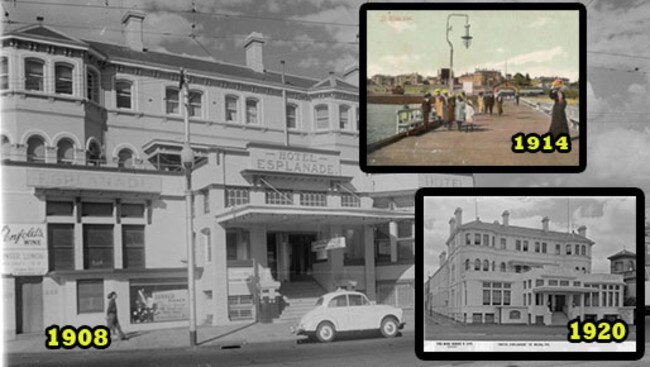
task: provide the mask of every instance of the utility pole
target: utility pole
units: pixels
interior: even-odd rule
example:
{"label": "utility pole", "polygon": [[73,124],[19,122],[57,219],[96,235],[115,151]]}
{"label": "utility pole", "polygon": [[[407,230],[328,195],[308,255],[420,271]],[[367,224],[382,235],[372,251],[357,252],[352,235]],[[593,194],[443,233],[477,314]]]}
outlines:
{"label": "utility pole", "polygon": [[285,61],[281,59],[282,71],[281,77],[282,89],[283,108],[284,124],[285,146],[289,146],[289,134],[288,127],[287,104],[287,98],[285,78]]}
{"label": "utility pole", "polygon": [[186,235],[187,257],[188,294],[189,320],[189,330],[190,346],[194,347],[197,343],[196,324],[196,304],[195,306],[196,294],[195,290],[194,237],[192,210],[193,203],[192,184],[191,174],[194,162],[194,158],[190,143],[189,101],[188,83],[186,79],[185,71],[181,67],[180,74],[180,83],[179,88],[181,95],[183,118],[184,116],[185,135],[184,144],[181,153],[181,160],[183,164],[186,180],[185,194],[186,206]]}

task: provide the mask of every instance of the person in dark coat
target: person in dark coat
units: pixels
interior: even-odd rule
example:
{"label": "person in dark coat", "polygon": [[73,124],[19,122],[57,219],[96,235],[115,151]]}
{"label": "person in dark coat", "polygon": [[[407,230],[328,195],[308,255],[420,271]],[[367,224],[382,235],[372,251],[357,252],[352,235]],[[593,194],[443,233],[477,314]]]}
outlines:
{"label": "person in dark coat", "polygon": [[520,96],[518,92],[515,94],[515,98],[516,104],[518,107],[519,103]]}
{"label": "person in dark coat", "polygon": [[123,332],[119,323],[117,315],[117,308],[116,303],[117,295],[115,291],[110,292],[107,298],[109,299],[109,304],[106,312],[107,314],[107,325],[111,332],[119,335],[120,340],[126,340],[127,338]]}
{"label": "person in dark coat", "polygon": [[486,113],[490,112],[489,113],[491,116],[493,112],[494,100],[494,96],[491,94],[493,93],[486,93],[485,101],[486,109]]}
{"label": "person in dark coat", "polygon": [[448,91],[447,94],[447,118],[448,128],[451,129],[455,120],[455,98],[452,93]]}
{"label": "person in dark coat", "polygon": [[496,100],[497,110],[500,117],[503,113],[503,97],[501,93],[497,94]]}
{"label": "person in dark coat", "polygon": [[429,122],[429,118],[431,111],[431,94],[427,92],[424,96],[423,100],[421,104],[421,111],[423,120],[423,124],[426,132],[428,129]]}
{"label": "person in dark coat", "polygon": [[552,137],[556,138],[561,134],[569,135],[569,129],[568,122],[565,111],[567,104],[562,88],[563,84],[561,80],[557,79],[552,84],[552,88],[549,94],[550,98],[554,100],[554,104],[552,110],[551,123],[549,131]]}

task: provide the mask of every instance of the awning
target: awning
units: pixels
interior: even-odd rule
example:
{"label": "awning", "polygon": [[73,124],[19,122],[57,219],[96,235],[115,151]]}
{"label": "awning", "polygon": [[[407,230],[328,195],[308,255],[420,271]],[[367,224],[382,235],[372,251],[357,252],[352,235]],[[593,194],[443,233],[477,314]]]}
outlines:
{"label": "awning", "polygon": [[533,292],[536,293],[546,292],[547,293],[586,293],[595,292],[599,290],[595,288],[585,287],[559,286],[543,286],[541,287],[537,287],[533,288]]}
{"label": "awning", "polygon": [[357,225],[386,223],[390,221],[407,220],[414,220],[414,213],[372,209],[314,207],[279,205],[243,205],[234,207],[227,211],[215,216],[218,223],[223,224],[335,224]]}
{"label": "awning", "polygon": [[257,177],[268,178],[277,178],[288,179],[294,181],[316,181],[337,182],[341,183],[345,182],[349,182],[352,180],[352,176],[316,174],[308,174],[296,172],[278,172],[262,170],[248,169],[243,169],[240,173],[243,177],[248,179],[253,183]]}

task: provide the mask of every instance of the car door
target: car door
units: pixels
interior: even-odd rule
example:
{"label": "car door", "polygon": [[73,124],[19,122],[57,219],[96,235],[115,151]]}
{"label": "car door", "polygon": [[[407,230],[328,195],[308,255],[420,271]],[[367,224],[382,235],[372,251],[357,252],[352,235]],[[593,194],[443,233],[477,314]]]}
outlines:
{"label": "car door", "polygon": [[380,327],[377,313],[364,295],[360,294],[351,294],[348,296],[349,302],[349,311],[348,315],[351,328],[357,330],[376,329]]}
{"label": "car door", "polygon": [[344,294],[333,297],[328,304],[327,316],[334,322],[337,331],[342,331],[351,330],[349,323],[348,310],[348,303],[347,294]]}

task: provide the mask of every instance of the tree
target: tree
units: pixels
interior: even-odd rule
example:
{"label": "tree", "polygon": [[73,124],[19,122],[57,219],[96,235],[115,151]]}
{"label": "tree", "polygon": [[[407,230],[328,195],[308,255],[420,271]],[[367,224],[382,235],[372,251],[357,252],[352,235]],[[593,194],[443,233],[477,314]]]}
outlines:
{"label": "tree", "polygon": [[525,77],[520,73],[516,73],[513,78],[513,82],[518,86],[527,85],[527,83]]}
{"label": "tree", "polygon": [[531,83],[531,79],[529,73],[526,73],[525,78],[526,81],[529,86]]}

